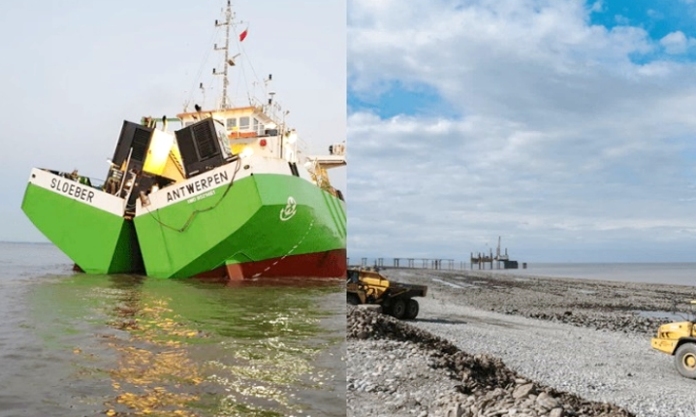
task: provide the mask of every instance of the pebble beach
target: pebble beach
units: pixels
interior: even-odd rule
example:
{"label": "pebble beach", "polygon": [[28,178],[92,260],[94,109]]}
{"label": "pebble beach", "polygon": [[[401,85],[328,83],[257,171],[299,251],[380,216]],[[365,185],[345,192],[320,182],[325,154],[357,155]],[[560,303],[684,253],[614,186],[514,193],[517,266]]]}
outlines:
{"label": "pebble beach", "polygon": [[428,296],[419,299],[421,310],[416,321],[399,321],[366,307],[348,307],[347,396],[348,415],[393,416],[639,416],[644,417],[695,416],[696,406],[690,396],[696,386],[696,381],[683,378],[677,373],[670,356],[650,349],[650,339],[659,324],[674,320],[670,312],[675,302],[696,298],[696,287],[525,276],[489,271],[444,271],[401,269],[389,269],[381,272],[394,281],[429,285]]}

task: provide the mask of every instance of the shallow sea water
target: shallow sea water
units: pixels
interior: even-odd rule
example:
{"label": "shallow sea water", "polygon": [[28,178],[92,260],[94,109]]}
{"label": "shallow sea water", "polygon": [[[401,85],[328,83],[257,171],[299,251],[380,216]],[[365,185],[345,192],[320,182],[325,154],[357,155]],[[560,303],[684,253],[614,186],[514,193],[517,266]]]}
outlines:
{"label": "shallow sea water", "polygon": [[522,265],[520,262],[520,269],[506,270],[493,269],[494,272],[500,272],[517,275],[588,279],[625,282],[683,285],[696,286],[696,263],[529,263],[527,269],[521,269]]}
{"label": "shallow sea water", "polygon": [[229,286],[192,280],[158,280],[126,275],[100,276],[72,273],[70,261],[51,244],[0,244],[0,416],[93,416],[97,415],[210,416],[345,416],[345,306],[343,281],[311,281],[301,287],[269,283]]}

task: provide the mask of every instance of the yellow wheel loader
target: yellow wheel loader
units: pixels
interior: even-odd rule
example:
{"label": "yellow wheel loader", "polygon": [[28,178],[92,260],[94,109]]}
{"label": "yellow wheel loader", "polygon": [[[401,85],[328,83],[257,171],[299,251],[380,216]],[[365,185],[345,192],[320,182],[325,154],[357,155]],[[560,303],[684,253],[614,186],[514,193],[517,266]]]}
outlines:
{"label": "yellow wheel loader", "polygon": [[349,268],[347,272],[347,302],[352,305],[367,304],[381,305],[383,313],[389,314],[398,319],[415,319],[419,312],[419,303],[412,297],[424,297],[427,293],[427,286],[401,283],[388,280],[376,271],[356,268]]}
{"label": "yellow wheel loader", "polygon": [[[651,338],[651,346],[658,351],[669,354],[674,356],[674,360],[675,366],[680,374],[687,378],[696,379],[696,327],[694,319],[685,321],[669,323],[660,326],[657,332],[657,337]],[[696,301],[691,301],[692,309]]]}

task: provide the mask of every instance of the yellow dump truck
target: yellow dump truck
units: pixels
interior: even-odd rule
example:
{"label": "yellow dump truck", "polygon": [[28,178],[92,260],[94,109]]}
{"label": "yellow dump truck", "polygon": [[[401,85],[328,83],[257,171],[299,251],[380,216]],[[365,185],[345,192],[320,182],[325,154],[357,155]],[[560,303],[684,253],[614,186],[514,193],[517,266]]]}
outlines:
{"label": "yellow dump truck", "polygon": [[415,319],[419,312],[419,304],[413,297],[424,297],[427,293],[427,286],[401,283],[388,280],[376,271],[357,268],[349,268],[347,272],[347,302],[353,305],[366,304],[381,305],[383,313],[389,314],[398,319]]}
{"label": "yellow dump truck", "polygon": [[[657,337],[651,338],[651,346],[658,351],[669,354],[674,356],[674,363],[679,373],[686,378],[696,379],[696,327],[694,321],[688,321],[676,322],[665,324],[660,326],[657,332]],[[696,301],[691,301],[692,307]]]}

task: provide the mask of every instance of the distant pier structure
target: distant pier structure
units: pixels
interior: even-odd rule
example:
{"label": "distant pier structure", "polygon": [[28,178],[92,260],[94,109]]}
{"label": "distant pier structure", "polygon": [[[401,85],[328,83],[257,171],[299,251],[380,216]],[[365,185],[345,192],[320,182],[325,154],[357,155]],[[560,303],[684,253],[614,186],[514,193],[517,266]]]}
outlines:
{"label": "distant pier structure", "polygon": [[[346,263],[355,267],[370,268],[374,268],[378,270],[394,268],[405,269],[455,270],[456,269],[462,270],[466,269],[466,261],[444,258],[395,257],[391,258],[379,257],[372,258],[364,257],[359,258],[354,258],[356,262],[352,263],[349,257]],[[478,269],[487,269],[485,265],[489,264],[489,269],[494,269],[494,265],[499,269],[519,269],[518,261],[510,259],[507,250],[501,251],[501,238],[499,235],[498,246],[494,255],[492,248],[488,254],[482,253],[470,253],[470,269],[474,270],[474,265],[478,265]],[[526,269],[527,264],[523,263],[521,268]]]}
{"label": "distant pier structure", "polygon": [[[371,266],[368,258],[364,257],[360,259],[360,266],[364,268],[369,266],[381,269],[393,268],[410,269],[424,269],[447,270],[455,270],[455,259],[431,258],[416,258],[412,257],[408,258],[391,258],[391,265],[388,261],[385,265],[385,257],[373,258],[374,262]],[[347,264],[351,266],[350,258],[347,258]],[[463,269],[463,262],[460,262],[460,269]]]}
{"label": "distant pier structure", "polygon": [[480,252],[475,255],[471,251],[470,258],[470,269],[473,269],[474,265],[478,265],[478,269],[486,269],[486,264],[489,264],[490,268],[488,269],[493,269],[493,265],[495,262],[497,269],[501,269],[501,263],[504,269],[518,269],[518,261],[509,259],[507,248],[505,248],[504,255],[501,251],[501,237],[499,236],[497,249],[496,250],[496,254],[494,257],[492,249],[491,249],[489,254],[481,253]]}

